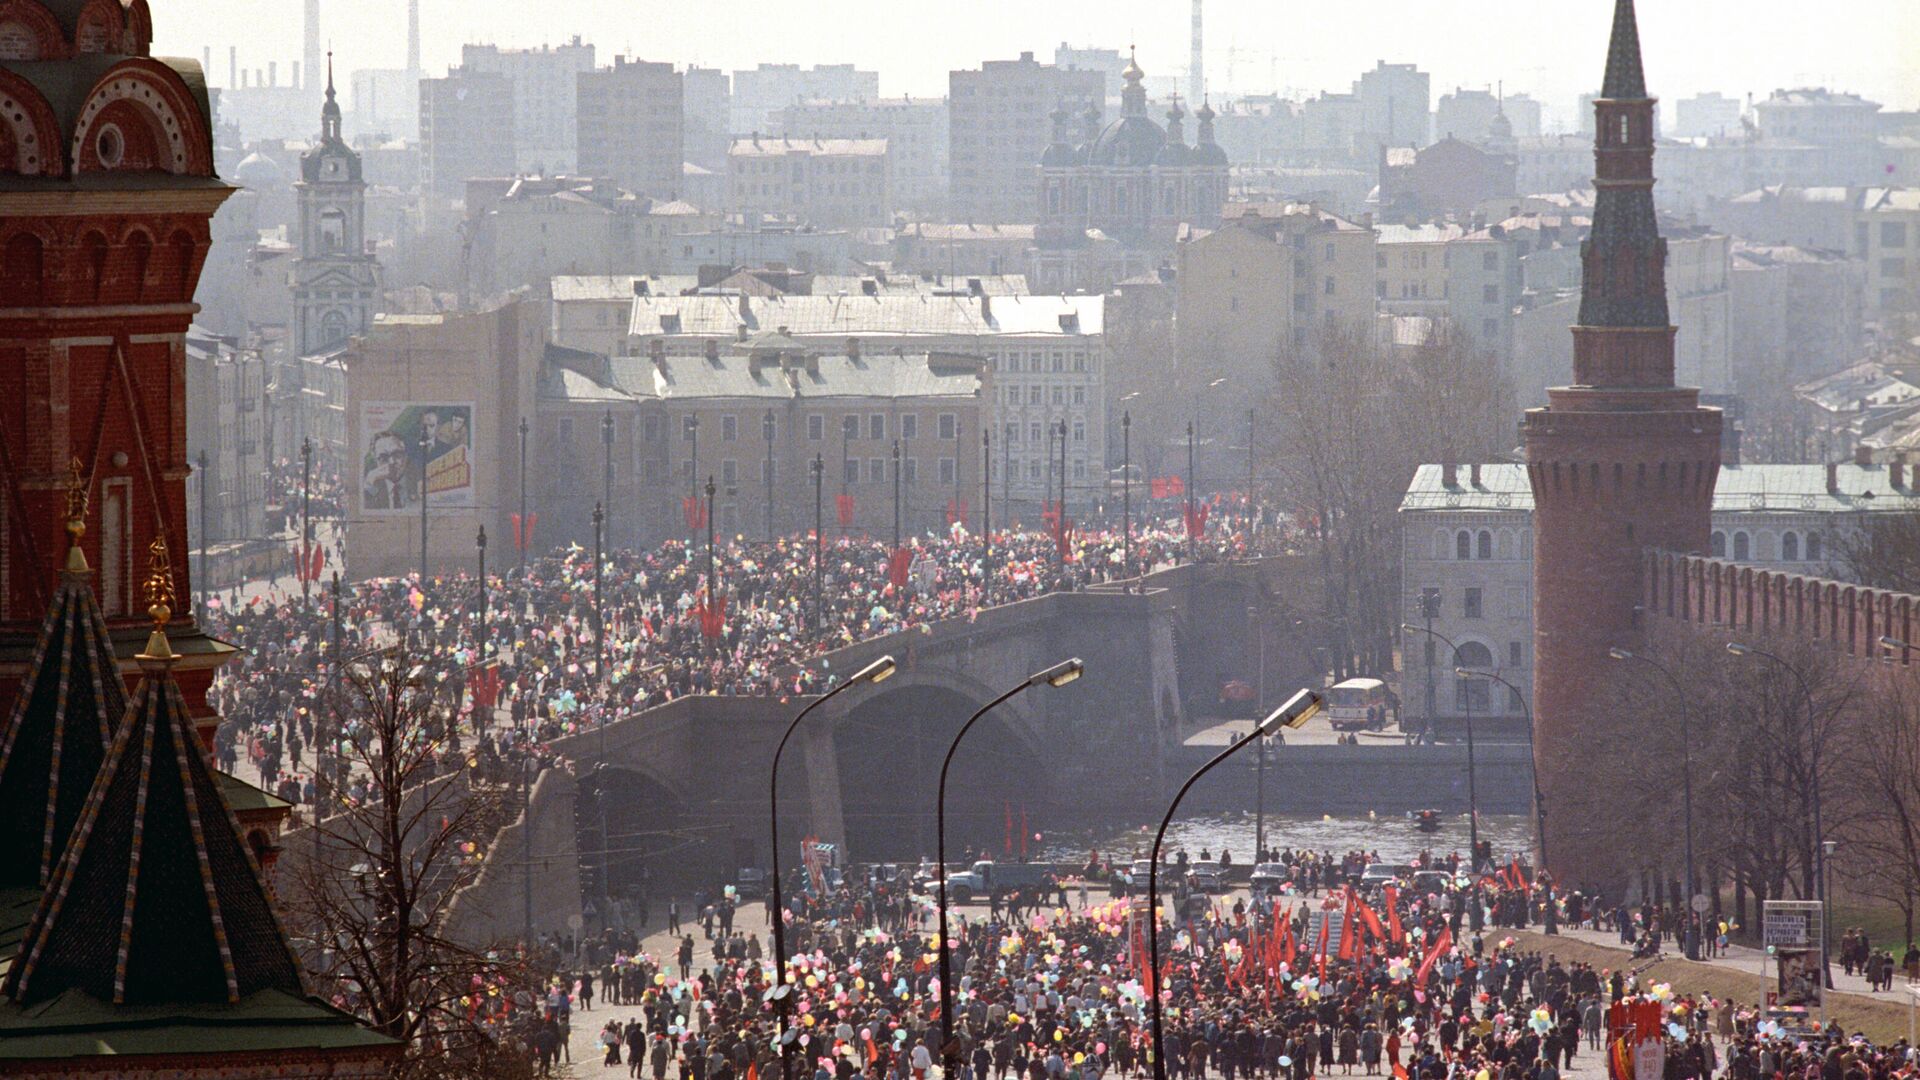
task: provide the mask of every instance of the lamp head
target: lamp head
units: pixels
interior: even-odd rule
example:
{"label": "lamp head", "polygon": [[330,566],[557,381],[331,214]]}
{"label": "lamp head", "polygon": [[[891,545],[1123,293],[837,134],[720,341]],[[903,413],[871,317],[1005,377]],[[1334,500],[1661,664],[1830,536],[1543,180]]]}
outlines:
{"label": "lamp head", "polygon": [[1462,666],[1458,666],[1453,670],[1456,676],[1462,678],[1484,677],[1481,672]]}
{"label": "lamp head", "polygon": [[1634,654],[1623,648],[1615,646],[1609,649],[1608,654],[1612,659],[1623,661],[1634,659]]}
{"label": "lamp head", "polygon": [[1884,635],[1879,638],[1880,646],[1887,649],[1895,649],[1906,650],[1911,647],[1908,643],[1888,635]]}
{"label": "lamp head", "polygon": [[1748,646],[1738,642],[1728,642],[1726,648],[1728,653],[1738,657],[1746,657],[1752,654],[1753,650]]}
{"label": "lamp head", "polygon": [[892,655],[886,655],[874,661],[863,668],[852,677],[851,682],[864,682],[877,684],[896,674],[897,664]]}
{"label": "lamp head", "polygon": [[1417,632],[1421,629],[1419,628],[1407,623],[1400,624],[1400,629],[1404,632]]}
{"label": "lamp head", "polygon": [[1319,711],[1323,703],[1321,695],[1309,689],[1302,689],[1292,696],[1289,700],[1260,722],[1256,729],[1257,733],[1264,736],[1272,734],[1281,727],[1299,729]]}
{"label": "lamp head", "polygon": [[1037,673],[1029,678],[1028,686],[1037,686],[1043,683],[1056,688],[1064,686],[1079,679],[1084,674],[1084,662],[1078,658],[1073,658]]}

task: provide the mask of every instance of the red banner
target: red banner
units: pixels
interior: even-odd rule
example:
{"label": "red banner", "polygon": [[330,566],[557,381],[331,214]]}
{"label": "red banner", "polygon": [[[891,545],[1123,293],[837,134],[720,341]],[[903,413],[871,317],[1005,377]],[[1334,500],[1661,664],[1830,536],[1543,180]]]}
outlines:
{"label": "red banner", "polygon": [[1204,537],[1210,512],[1210,507],[1204,504],[1188,505],[1183,514],[1188,535],[1192,538],[1199,539]]}
{"label": "red banner", "polygon": [[1452,937],[1449,929],[1443,927],[1435,938],[1427,943],[1426,955],[1415,976],[1415,987],[1424,989],[1432,969],[1437,960],[1452,948]]}
{"label": "red banner", "polygon": [[853,494],[842,493],[835,496],[835,505],[839,525],[843,528],[850,526],[854,521],[856,503]]}
{"label": "red banner", "polygon": [[950,527],[957,524],[965,528],[967,520],[969,507],[965,500],[955,499],[950,499],[947,506],[947,522]]}
{"label": "red banner", "polygon": [[708,601],[704,600],[695,606],[694,612],[698,615],[702,634],[709,639],[718,639],[724,635],[727,606],[727,598],[723,595]]}
{"label": "red banner", "polygon": [[887,566],[887,579],[896,588],[904,587],[908,579],[911,562],[911,552],[904,548],[897,548],[890,553]]}
{"label": "red banner", "polygon": [[708,513],[704,502],[697,496],[690,495],[683,498],[683,515],[688,529],[696,531],[705,527],[708,520]]}
{"label": "red banner", "polygon": [[526,516],[524,523],[520,514],[514,512],[511,516],[515,549],[521,551],[530,549],[533,543],[534,531],[537,521],[537,513],[532,513]]}

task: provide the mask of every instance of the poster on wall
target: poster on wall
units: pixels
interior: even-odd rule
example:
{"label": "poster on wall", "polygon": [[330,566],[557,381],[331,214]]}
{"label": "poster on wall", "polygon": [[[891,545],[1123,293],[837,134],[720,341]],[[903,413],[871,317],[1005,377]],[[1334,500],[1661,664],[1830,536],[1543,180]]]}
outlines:
{"label": "poster on wall", "polygon": [[423,483],[428,508],[468,508],[474,504],[473,444],[473,403],[366,402],[361,406],[360,499],[362,512],[369,514],[419,512]]}

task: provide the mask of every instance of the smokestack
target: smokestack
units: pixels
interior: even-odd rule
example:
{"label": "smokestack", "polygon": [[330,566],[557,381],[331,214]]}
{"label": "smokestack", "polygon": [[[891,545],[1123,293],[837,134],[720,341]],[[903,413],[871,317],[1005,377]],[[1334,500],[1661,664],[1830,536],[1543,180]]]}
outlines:
{"label": "smokestack", "polygon": [[1189,99],[1190,103],[1203,101],[1206,93],[1203,54],[1203,0],[1192,0],[1191,10],[1190,59],[1190,80]]}
{"label": "smokestack", "polygon": [[291,74],[289,86],[295,89],[304,89],[306,84],[302,80],[302,63],[299,61],[293,61],[291,67]]}
{"label": "smokestack", "polygon": [[237,46],[229,46],[229,76],[227,82],[228,88],[236,88],[239,84],[239,70],[237,64]]}
{"label": "smokestack", "polygon": [[301,88],[311,91],[318,90],[321,66],[320,0],[306,0],[304,14],[304,82],[295,81]]}
{"label": "smokestack", "polygon": [[419,0],[408,0],[407,52],[407,66],[410,81],[417,79],[421,71],[420,47],[421,43],[420,34]]}
{"label": "smokestack", "polygon": [[266,85],[270,87],[277,87],[277,61],[270,61],[267,68],[268,75]]}

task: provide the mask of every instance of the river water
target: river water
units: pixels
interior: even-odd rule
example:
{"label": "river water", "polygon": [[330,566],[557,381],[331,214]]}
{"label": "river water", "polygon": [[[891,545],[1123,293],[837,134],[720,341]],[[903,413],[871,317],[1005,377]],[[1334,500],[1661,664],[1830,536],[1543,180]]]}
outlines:
{"label": "river water", "polygon": [[[1338,855],[1357,849],[1375,852],[1389,862],[1409,862],[1422,849],[1440,856],[1456,851],[1464,857],[1468,851],[1470,830],[1466,814],[1447,816],[1436,833],[1421,832],[1405,817],[1266,815],[1267,846],[1278,849],[1305,847]],[[1251,862],[1257,824],[1252,812],[1178,818],[1170,825],[1163,849],[1168,854],[1184,849],[1196,859],[1202,849],[1217,859],[1223,849],[1233,853],[1235,863]],[[1146,858],[1157,822],[1128,829],[1106,826],[1063,829],[1044,834],[1035,859],[1070,864],[1084,862],[1089,850],[1097,850],[1106,858]],[[1481,815],[1480,839],[1490,841],[1497,860],[1504,862],[1512,853],[1531,850],[1533,835],[1532,818],[1522,815]]]}

